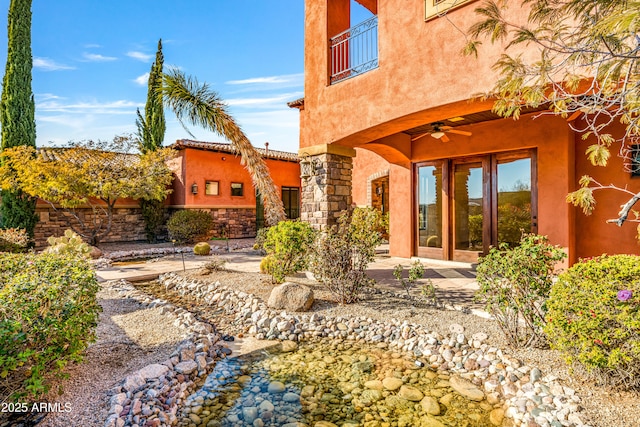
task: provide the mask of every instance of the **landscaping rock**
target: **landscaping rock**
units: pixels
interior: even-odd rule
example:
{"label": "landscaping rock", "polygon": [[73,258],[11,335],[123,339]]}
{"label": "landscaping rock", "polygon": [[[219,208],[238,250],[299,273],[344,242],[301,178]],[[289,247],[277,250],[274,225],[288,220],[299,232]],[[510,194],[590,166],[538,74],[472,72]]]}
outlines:
{"label": "landscaping rock", "polygon": [[286,282],[273,289],[268,300],[267,305],[271,308],[279,310],[284,310],[297,312],[302,311],[308,311],[311,307],[314,301],[314,295],[312,290],[308,287],[301,284],[289,282]]}

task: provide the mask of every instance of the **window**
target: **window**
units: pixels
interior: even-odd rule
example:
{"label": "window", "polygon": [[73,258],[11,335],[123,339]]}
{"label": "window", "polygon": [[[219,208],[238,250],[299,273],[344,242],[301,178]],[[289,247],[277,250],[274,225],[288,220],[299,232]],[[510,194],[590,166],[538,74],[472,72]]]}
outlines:
{"label": "window", "polygon": [[282,187],[282,199],[286,215],[288,219],[295,219],[299,218],[299,200],[300,202],[299,191],[300,191],[298,187]]}
{"label": "window", "polygon": [[243,183],[231,183],[231,196],[243,196]]}
{"label": "window", "polygon": [[425,20],[428,20],[437,17],[437,16],[446,12],[451,9],[453,9],[470,2],[474,0],[425,0]]}
{"label": "window", "polygon": [[208,195],[219,195],[219,182],[217,181],[206,181],[205,184],[205,194]]}

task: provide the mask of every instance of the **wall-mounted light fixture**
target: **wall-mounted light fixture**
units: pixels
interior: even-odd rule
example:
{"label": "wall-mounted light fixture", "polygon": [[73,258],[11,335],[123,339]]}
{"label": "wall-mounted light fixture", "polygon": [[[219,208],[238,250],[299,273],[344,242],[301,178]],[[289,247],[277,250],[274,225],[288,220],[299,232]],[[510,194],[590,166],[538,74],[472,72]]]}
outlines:
{"label": "wall-mounted light fixture", "polygon": [[193,195],[199,194],[198,193],[198,187],[197,183],[193,183],[191,187],[191,191]]}
{"label": "wall-mounted light fixture", "polygon": [[322,165],[318,159],[310,159],[309,155],[304,152],[301,156],[300,164],[301,176],[302,179],[306,179],[312,176],[317,176],[318,172],[318,168]]}

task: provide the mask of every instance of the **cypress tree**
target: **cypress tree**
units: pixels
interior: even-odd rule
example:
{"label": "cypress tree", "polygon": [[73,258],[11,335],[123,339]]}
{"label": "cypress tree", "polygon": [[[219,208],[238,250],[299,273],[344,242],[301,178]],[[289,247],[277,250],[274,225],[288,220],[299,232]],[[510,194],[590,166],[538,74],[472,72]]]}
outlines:
{"label": "cypress tree", "polygon": [[[31,23],[31,10],[32,0],[11,0],[8,15],[8,45],[6,69],[3,79],[2,94],[0,101],[1,149],[22,145],[36,146],[35,109],[35,104],[31,84],[32,78]],[[35,212],[36,199],[28,196],[19,190],[7,190],[1,192],[2,202],[0,209],[2,216],[2,226],[9,228],[22,228],[27,230],[28,234],[32,237],[37,219]]]}
{"label": "cypress tree", "polygon": [[[162,96],[161,91],[163,75],[163,64],[164,60],[162,50],[162,42],[160,38],[158,42],[158,46],[155,60],[151,68],[148,81],[148,91],[144,118],[138,109],[137,113],[138,117],[136,122],[138,129],[138,134],[140,141],[140,149],[143,153],[161,148],[165,136],[166,126]],[[164,201],[140,199],[140,205],[145,223],[145,231],[148,241],[153,242],[157,241],[157,236],[164,222]]]}

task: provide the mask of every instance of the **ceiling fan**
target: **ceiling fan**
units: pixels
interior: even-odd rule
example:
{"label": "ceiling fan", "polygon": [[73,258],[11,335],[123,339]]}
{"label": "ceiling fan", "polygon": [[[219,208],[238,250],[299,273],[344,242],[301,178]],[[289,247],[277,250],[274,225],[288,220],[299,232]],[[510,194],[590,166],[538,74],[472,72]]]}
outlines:
{"label": "ceiling fan", "polygon": [[435,122],[431,124],[432,130],[428,132],[415,136],[411,140],[412,142],[417,140],[427,135],[431,135],[434,139],[439,139],[444,142],[449,142],[450,140],[444,132],[462,135],[471,137],[472,133],[467,131],[457,130],[450,126],[446,126],[443,122]]}

